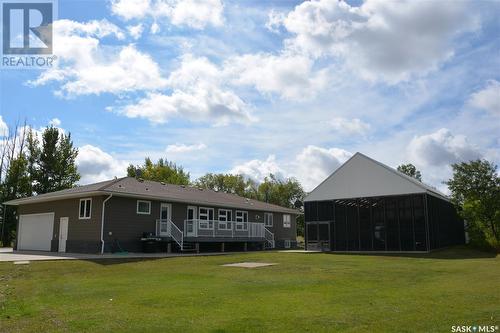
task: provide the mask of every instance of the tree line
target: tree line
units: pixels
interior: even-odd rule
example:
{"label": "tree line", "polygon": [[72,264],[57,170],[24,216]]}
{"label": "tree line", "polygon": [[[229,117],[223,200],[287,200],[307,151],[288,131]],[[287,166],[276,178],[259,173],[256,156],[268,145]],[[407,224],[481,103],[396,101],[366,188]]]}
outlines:
{"label": "tree line", "polygon": [[[1,143],[0,152],[0,202],[41,194],[74,187],[80,179],[76,164],[76,158],[79,151],[74,147],[70,134],[66,134],[56,127],[50,126],[40,133],[25,124],[21,126],[17,125],[6,133]],[[4,245],[10,244],[15,237],[17,220],[16,208],[2,205],[0,218],[2,222],[1,231],[1,240]]]}
{"label": "tree line", "polygon": [[[78,150],[74,146],[70,135],[51,125],[42,131],[37,131],[25,125],[17,125],[1,140],[0,153],[0,202],[66,189],[77,186],[80,176],[76,164]],[[497,166],[485,159],[452,164],[453,174],[452,178],[445,182],[451,193],[451,198],[459,213],[466,221],[471,243],[479,247],[500,250],[500,178],[497,172]],[[126,171],[128,176],[173,184],[188,185],[229,193],[303,211],[303,201],[306,193],[298,180],[294,178],[280,178],[270,173],[262,182],[256,182],[243,176],[226,173],[209,173],[192,181],[190,174],[183,167],[165,159],[159,159],[156,163],[147,157],[142,165],[129,165]],[[0,217],[2,222],[1,239],[3,245],[8,245],[15,239],[17,216],[14,208],[2,205]],[[412,163],[398,166],[398,170],[420,181],[423,175]],[[299,235],[303,235],[304,227],[303,214],[297,218],[297,230]]]}

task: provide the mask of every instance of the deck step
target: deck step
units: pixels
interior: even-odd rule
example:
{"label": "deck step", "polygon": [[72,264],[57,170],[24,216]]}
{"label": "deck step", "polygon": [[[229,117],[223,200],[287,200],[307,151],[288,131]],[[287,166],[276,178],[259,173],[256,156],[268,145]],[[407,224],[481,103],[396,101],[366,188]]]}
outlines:
{"label": "deck step", "polygon": [[184,242],[182,251],[185,252],[193,252],[197,250],[196,248],[196,244],[192,242]]}

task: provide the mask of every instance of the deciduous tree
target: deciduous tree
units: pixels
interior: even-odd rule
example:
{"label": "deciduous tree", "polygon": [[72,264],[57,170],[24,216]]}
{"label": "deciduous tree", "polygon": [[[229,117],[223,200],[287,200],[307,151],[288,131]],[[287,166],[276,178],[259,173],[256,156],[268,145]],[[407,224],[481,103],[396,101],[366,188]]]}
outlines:
{"label": "deciduous tree", "polygon": [[413,164],[409,163],[407,164],[403,164],[398,166],[397,169],[398,171],[403,173],[420,181],[422,181],[422,176],[420,171],[416,169],[416,168]]}
{"label": "deciduous tree", "polygon": [[251,188],[254,184],[250,181],[245,179],[242,175],[225,174],[221,173],[217,174],[211,173],[207,173],[207,174],[197,179],[194,184],[198,187],[202,188],[211,189],[215,191],[220,191],[222,192],[236,194],[241,196],[248,197],[251,192],[253,192]]}
{"label": "deciduous tree", "polygon": [[130,177],[135,177],[155,181],[163,182],[171,184],[186,185],[190,184],[190,174],[184,171],[183,167],[179,166],[174,163],[161,158],[159,159],[157,163],[153,163],[149,157],[146,157],[143,165],[135,166],[131,164],[127,169],[127,175]]}
{"label": "deciduous tree", "polygon": [[497,166],[490,162],[485,160],[476,160],[474,161],[458,163],[452,165],[453,171],[453,177],[446,182],[452,194],[452,198],[463,218],[467,221],[471,242],[477,245],[493,247],[500,251],[500,178],[497,172]]}

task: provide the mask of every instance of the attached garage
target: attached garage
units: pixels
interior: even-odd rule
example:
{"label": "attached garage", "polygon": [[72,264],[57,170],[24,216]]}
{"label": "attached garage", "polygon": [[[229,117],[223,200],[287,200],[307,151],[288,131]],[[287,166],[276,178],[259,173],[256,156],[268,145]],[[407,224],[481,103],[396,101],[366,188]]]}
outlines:
{"label": "attached garage", "polygon": [[51,243],[54,224],[54,213],[44,213],[42,214],[36,214],[20,215],[19,219],[18,241],[17,250],[32,250],[51,251]]}

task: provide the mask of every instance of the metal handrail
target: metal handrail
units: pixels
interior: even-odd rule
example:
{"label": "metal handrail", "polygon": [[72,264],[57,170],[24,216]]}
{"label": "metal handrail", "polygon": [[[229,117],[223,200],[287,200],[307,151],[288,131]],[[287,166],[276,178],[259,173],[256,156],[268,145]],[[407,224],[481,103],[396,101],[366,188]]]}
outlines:
{"label": "metal handrail", "polygon": [[183,248],[183,233],[169,218],[168,220],[164,219],[157,219],[156,222],[156,236],[160,236],[171,237],[180,247],[182,251]]}
{"label": "metal handrail", "polygon": [[170,220],[168,220],[170,228],[170,235],[174,241],[180,246],[181,252],[183,249],[183,232]]}
{"label": "metal handrail", "polygon": [[270,247],[270,248],[274,248],[275,246],[274,234],[266,228],[264,228],[265,230],[265,238],[268,243],[269,243]]}

